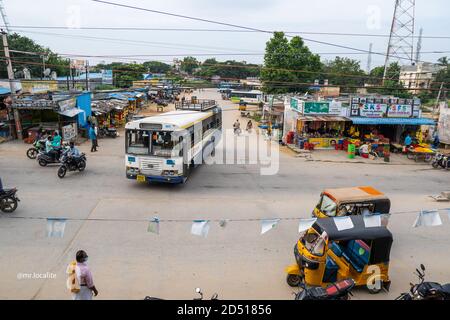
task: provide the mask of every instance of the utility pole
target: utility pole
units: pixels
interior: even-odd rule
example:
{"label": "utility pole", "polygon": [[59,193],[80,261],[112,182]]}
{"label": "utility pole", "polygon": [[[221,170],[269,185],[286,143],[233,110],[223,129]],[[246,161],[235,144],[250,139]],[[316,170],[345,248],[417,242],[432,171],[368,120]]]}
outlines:
{"label": "utility pole", "polygon": [[372,55],[373,43],[370,43],[369,48],[368,58],[367,63],[367,74],[370,74],[372,61]]}
{"label": "utility pole", "polygon": [[422,45],[423,29],[424,28],[420,28],[419,32],[419,36],[416,48],[416,55],[415,59],[417,65],[420,60],[421,56]]}
{"label": "utility pole", "polygon": [[5,10],[4,5],[2,0],[0,0],[0,13],[2,17],[3,23],[4,21],[4,26],[7,32],[9,32],[9,24],[7,16]]}
{"label": "utility pole", "polygon": [[439,103],[441,96],[441,95],[443,88],[444,82],[442,82],[438,94],[436,101],[435,108],[434,106],[433,112],[434,114],[439,112],[436,111],[439,111]]}
{"label": "utility pole", "polygon": [[89,91],[89,63],[87,59],[86,62],[85,66],[86,74],[86,91]]}
{"label": "utility pole", "polygon": [[[15,81],[14,76],[9,50],[7,37],[7,33],[3,30],[1,30],[3,42],[4,51],[6,60],[7,67],[8,77],[10,88],[11,93],[12,105],[14,104],[16,94],[15,90],[14,81]],[[15,108],[13,108],[14,118],[16,130],[17,138],[21,140],[23,139],[22,130],[19,111]]]}

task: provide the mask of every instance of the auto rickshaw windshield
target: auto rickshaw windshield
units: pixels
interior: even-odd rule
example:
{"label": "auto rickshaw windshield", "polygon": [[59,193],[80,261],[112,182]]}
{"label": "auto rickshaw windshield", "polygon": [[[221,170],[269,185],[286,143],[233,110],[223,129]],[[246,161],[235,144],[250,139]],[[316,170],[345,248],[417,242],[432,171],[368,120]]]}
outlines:
{"label": "auto rickshaw windshield", "polygon": [[315,232],[314,231],[312,232],[308,232],[303,236],[302,241],[305,247],[310,253],[314,255],[319,256],[323,255],[325,246],[325,239]]}
{"label": "auto rickshaw windshield", "polygon": [[336,216],[336,204],[331,198],[324,194],[322,197],[320,204],[320,211],[327,215],[327,216],[332,217]]}

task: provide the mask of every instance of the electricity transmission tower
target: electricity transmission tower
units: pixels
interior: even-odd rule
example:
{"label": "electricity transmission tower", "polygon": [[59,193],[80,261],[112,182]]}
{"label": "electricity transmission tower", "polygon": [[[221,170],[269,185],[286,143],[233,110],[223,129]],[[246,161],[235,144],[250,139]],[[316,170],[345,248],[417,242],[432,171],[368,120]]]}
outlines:
{"label": "electricity transmission tower", "polygon": [[411,64],[414,63],[414,37],[415,15],[415,0],[395,0],[395,6],[387,51],[385,62],[384,79],[386,78],[387,70],[391,59],[398,60],[404,62],[409,60]]}
{"label": "electricity transmission tower", "polygon": [[0,0],[0,14],[1,14],[4,26],[4,28],[9,34],[9,24],[8,20],[2,0]]}

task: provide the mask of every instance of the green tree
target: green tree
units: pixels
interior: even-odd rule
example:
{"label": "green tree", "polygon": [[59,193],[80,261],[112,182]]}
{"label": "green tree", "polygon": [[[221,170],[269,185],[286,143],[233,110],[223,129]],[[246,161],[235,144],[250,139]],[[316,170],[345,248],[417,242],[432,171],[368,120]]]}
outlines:
{"label": "green tree", "polygon": [[199,63],[195,57],[185,57],[181,62],[181,70],[187,72],[188,74],[192,74],[195,69],[199,67]]}
{"label": "green tree", "polygon": [[[264,66],[261,71],[261,79],[264,85],[264,91],[268,93],[283,93],[297,91],[306,91],[308,86],[302,83],[310,83],[315,77],[314,71],[320,72],[321,67],[320,57],[311,53],[311,52],[300,37],[293,37],[289,42],[283,32],[275,32],[272,38],[266,44],[266,50],[264,60]],[[308,71],[302,72],[296,70]]]}
{"label": "green tree", "polygon": [[147,61],[143,63],[143,66],[149,71],[147,72],[156,73],[167,73],[171,70],[171,66],[168,64],[162,62],[156,61]]}
{"label": "green tree", "polygon": [[232,80],[237,79],[244,79],[248,77],[258,77],[260,73],[260,66],[253,64],[248,64],[245,62],[241,62],[233,60],[228,60],[224,62],[218,62],[215,58],[211,58],[205,60],[201,65],[201,70],[195,74],[202,77],[206,77],[219,76],[224,79],[228,79]]}
{"label": "green tree", "polygon": [[438,64],[442,66],[448,66],[449,64],[448,57],[445,56],[438,59]]}
{"label": "green tree", "polygon": [[373,86],[379,88],[370,89],[369,92],[374,93],[385,95],[392,95],[401,98],[411,98],[413,95],[409,91],[404,88],[403,84],[401,84],[399,80],[401,66],[396,62],[389,65],[386,71],[386,78],[383,83],[384,70],[384,66],[379,66],[372,69],[369,75],[373,78],[368,79],[367,83]]}
{"label": "green tree", "polygon": [[[20,35],[17,33],[7,34],[8,44],[10,51],[23,51],[36,53],[36,55],[32,55],[18,52],[10,52],[13,67],[15,71],[20,71],[26,67],[30,72],[32,77],[39,78],[42,76],[43,67],[42,60],[42,56],[46,56],[46,60],[45,63],[47,67],[56,72],[58,76],[66,76],[69,72],[69,64],[68,60],[59,56],[48,48],[42,46],[38,44],[30,38]],[[0,68],[0,77],[7,78],[7,71],[5,62],[3,60],[2,63],[3,67]],[[4,56],[3,46],[1,46],[0,54]]]}
{"label": "green tree", "polygon": [[356,87],[364,85],[365,76],[365,72],[361,69],[360,62],[356,60],[348,58],[342,57],[337,56],[334,60],[325,62],[323,69],[324,73],[322,77],[329,80],[329,84],[334,85],[340,86],[342,91],[349,92],[356,92]]}

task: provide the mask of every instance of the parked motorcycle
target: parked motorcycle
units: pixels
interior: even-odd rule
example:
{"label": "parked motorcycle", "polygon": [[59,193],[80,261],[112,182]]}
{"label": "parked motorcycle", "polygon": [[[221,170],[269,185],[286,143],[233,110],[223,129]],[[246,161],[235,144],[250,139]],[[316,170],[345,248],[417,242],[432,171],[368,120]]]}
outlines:
{"label": "parked motorcycle", "polygon": [[[200,296],[201,297],[197,298],[192,299],[198,301],[200,300],[203,300],[204,295],[200,288],[196,288],[195,292],[196,291]],[[146,300],[155,300],[153,301],[160,300],[164,300],[164,299],[148,296],[147,296],[143,299]],[[216,292],[211,298],[211,300],[220,300],[218,299],[218,295]]]}
{"label": "parked motorcycle", "polygon": [[157,98],[156,100],[155,98],[155,102],[158,106],[162,106],[164,107],[168,106],[168,104],[165,100]]}
{"label": "parked motorcycle", "polygon": [[17,209],[18,205],[19,199],[16,195],[17,191],[17,188],[7,189],[3,189],[0,181],[0,210],[5,213],[11,213],[15,211]]}
{"label": "parked motorcycle", "polygon": [[299,286],[301,289],[295,296],[295,300],[349,300],[352,295],[351,290],[355,287],[355,282],[351,279],[347,279],[331,284],[325,288],[319,287],[315,287],[307,288],[303,282],[300,282]]}
{"label": "parked motorcycle", "polygon": [[102,127],[104,128],[99,128],[99,132],[98,133],[100,138],[109,137],[115,138],[118,137],[118,133],[116,128],[112,127]]}
{"label": "parked motorcycle", "polygon": [[33,147],[29,148],[26,153],[28,158],[31,159],[36,159],[37,156],[39,152],[44,152],[45,150],[45,140],[35,140],[33,144]]}
{"label": "parked motorcycle", "polygon": [[69,171],[84,171],[86,167],[86,157],[84,153],[83,153],[78,157],[74,157],[70,155],[69,155],[68,151],[65,151],[61,157],[61,165],[57,173],[59,178],[64,178],[68,170]]}
{"label": "parked motorcycle", "polygon": [[450,156],[442,154],[443,153],[436,153],[432,161],[432,164],[433,168],[437,168],[441,167],[441,168],[449,170],[450,168]]}
{"label": "parked motorcycle", "polygon": [[419,279],[419,283],[415,284],[411,283],[411,287],[410,292],[403,293],[395,300],[450,300],[450,283],[444,285],[434,282],[425,282],[425,268],[423,264],[420,265],[421,271],[417,268],[415,273]]}
{"label": "parked motorcycle", "polygon": [[62,155],[65,150],[67,150],[67,147],[57,147],[59,148],[55,148],[50,152],[39,152],[37,159],[39,165],[44,167],[48,165],[49,164],[55,163],[59,163]]}

